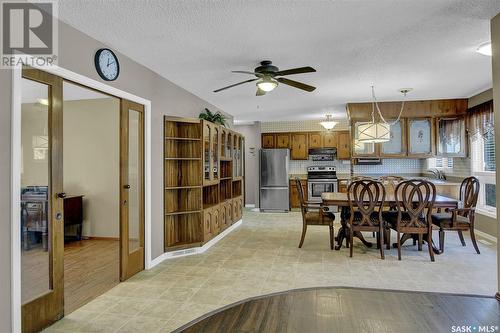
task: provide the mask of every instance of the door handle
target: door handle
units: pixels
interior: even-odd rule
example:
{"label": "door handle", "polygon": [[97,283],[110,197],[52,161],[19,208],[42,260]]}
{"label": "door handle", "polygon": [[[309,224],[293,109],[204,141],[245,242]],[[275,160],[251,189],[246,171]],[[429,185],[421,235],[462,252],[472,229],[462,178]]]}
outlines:
{"label": "door handle", "polygon": [[66,198],[66,193],[62,192],[60,193],[58,193],[57,196],[59,198]]}
{"label": "door handle", "polygon": [[131,186],[128,184],[127,184],[122,187],[125,189],[130,189]]}

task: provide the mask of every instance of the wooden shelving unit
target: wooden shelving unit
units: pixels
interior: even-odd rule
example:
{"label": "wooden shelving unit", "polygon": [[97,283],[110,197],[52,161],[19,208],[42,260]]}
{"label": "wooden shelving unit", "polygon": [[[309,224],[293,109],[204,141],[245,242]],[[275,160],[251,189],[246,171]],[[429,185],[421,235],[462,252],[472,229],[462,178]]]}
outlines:
{"label": "wooden shelving unit", "polygon": [[243,155],[244,139],[240,134],[223,127],[198,119],[170,117],[164,117],[164,181],[165,251],[171,251],[201,246],[235,222],[241,219],[243,202]]}

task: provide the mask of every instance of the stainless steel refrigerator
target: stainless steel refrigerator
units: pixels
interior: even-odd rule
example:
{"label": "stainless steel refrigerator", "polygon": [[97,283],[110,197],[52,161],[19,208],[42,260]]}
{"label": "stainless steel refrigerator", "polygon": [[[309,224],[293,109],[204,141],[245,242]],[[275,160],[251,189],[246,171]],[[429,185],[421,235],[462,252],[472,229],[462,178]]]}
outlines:
{"label": "stainless steel refrigerator", "polygon": [[261,211],[289,211],[289,177],[288,173],[289,167],[289,149],[261,149],[260,152],[260,208]]}

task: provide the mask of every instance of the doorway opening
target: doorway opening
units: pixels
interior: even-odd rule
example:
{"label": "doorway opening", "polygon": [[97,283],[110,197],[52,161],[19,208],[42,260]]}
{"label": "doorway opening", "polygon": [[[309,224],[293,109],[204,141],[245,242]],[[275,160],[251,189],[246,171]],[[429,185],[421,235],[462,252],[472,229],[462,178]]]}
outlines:
{"label": "doorway opening", "polygon": [[63,187],[66,194],[64,201],[64,311],[66,315],[115,286],[119,283],[120,197],[119,188],[120,176],[120,100],[116,98],[64,80],[63,85]]}
{"label": "doorway opening", "polygon": [[17,200],[21,206],[19,211],[20,231],[20,300],[23,332],[36,332],[73,311],[145,268],[145,141],[144,137],[145,111],[144,105],[120,98],[68,81],[59,76],[35,69],[25,68],[19,85],[21,89],[19,124],[20,169],[19,190]]}

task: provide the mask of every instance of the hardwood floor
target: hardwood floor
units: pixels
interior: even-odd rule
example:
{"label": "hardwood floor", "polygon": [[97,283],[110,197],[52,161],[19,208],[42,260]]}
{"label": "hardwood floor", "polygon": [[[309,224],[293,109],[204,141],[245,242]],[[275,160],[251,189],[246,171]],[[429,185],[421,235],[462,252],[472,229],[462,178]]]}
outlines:
{"label": "hardwood floor", "polygon": [[476,331],[472,327],[491,326],[490,332],[496,332],[500,323],[500,303],[494,298],[433,293],[389,291],[349,288],[313,288],[286,292],[256,298],[231,306],[196,323],[182,327],[173,332],[349,332],[451,332],[453,326],[471,325],[471,331]]}
{"label": "hardwood floor", "polygon": [[66,244],[64,252],[64,289],[65,315],[67,315],[110,289],[119,283],[119,240],[97,239],[89,239]]}

